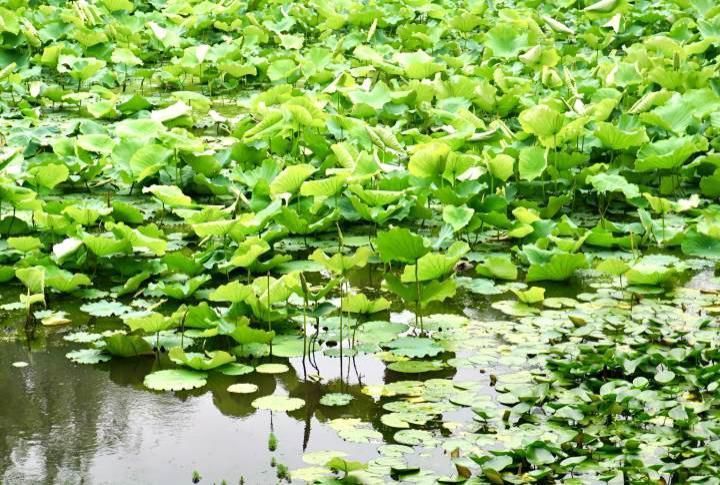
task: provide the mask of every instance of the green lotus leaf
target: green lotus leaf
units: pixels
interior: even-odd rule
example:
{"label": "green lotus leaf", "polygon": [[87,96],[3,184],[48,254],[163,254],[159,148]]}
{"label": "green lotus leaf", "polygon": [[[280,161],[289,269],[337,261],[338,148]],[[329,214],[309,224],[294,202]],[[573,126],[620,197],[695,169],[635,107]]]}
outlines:
{"label": "green lotus leaf", "polygon": [[253,293],[252,287],[243,284],[236,280],[221,286],[212,291],[209,296],[210,301],[219,302],[225,302],[236,303],[244,301]]}
{"label": "green lotus leaf", "polygon": [[512,289],[511,290],[518,298],[522,303],[529,304],[541,303],[544,299],[545,292],[545,288],[539,287],[532,287],[526,290]]}
{"label": "green lotus leaf", "polygon": [[127,239],[131,244],[134,251],[141,252],[150,252],[157,256],[161,256],[164,254],[168,244],[167,241],[157,236],[157,232],[151,225],[142,227],[137,229],[128,227],[123,223],[117,224],[108,224],[107,226],[115,235],[118,239]]}
{"label": "green lotus leaf", "polygon": [[393,340],[400,334],[408,330],[408,326],[404,324],[381,321],[365,322],[358,326],[356,332],[356,341],[365,344],[379,344]]}
{"label": "green lotus leaf", "polygon": [[113,51],[111,58],[112,62],[120,64],[124,64],[130,66],[137,66],[143,64],[142,60],[135,55],[130,49],[126,48],[118,48]]}
{"label": "green lotus leaf", "polygon": [[416,337],[407,337],[400,337],[384,345],[391,349],[395,354],[413,358],[430,357],[434,357],[445,350],[430,338]]}
{"label": "green lotus leaf", "polygon": [[486,33],[486,42],[495,57],[506,58],[511,58],[516,56],[530,45],[527,31],[519,28],[515,25],[508,23],[499,23]]}
{"label": "green lotus leaf", "polygon": [[71,292],[82,286],[91,286],[92,282],[87,275],[79,273],[72,273],[53,266],[51,267],[46,267],[45,282],[45,286],[61,292]]}
{"label": "green lotus leaf", "polygon": [[140,224],[145,221],[145,216],[139,209],[132,205],[121,201],[113,201],[112,206],[113,210],[112,215],[115,220],[121,222],[132,224]]}
{"label": "green lotus leaf", "polygon": [[161,122],[148,118],[144,118],[140,119],[126,119],[115,124],[115,132],[119,137],[132,140],[135,139],[150,139],[156,137],[165,129]]}
{"label": "green lotus leaf", "polygon": [[128,318],[124,323],[134,332],[139,330],[147,334],[155,334],[161,331],[179,326],[177,322],[159,313],[152,313],[146,316]]}
{"label": "green lotus leaf", "polygon": [[269,244],[265,241],[257,237],[253,237],[247,239],[240,244],[238,248],[233,254],[229,262],[232,265],[238,267],[248,267],[255,263],[260,256],[266,253],[270,250]]}
{"label": "green lotus leaf", "polygon": [[695,230],[691,230],[686,233],[681,246],[683,253],[687,255],[711,258],[720,258],[720,239],[715,238],[699,232]]}
{"label": "green lotus leaf", "polygon": [[529,267],[526,278],[526,282],[545,281],[563,281],[569,279],[574,273],[578,269],[586,267],[587,263],[586,255],[582,254],[557,253],[552,255],[548,262],[534,263]]}
{"label": "green lotus leaf", "polygon": [[684,94],[674,93],[670,99],[662,105],[650,111],[640,115],[641,120],[647,124],[658,126],[668,131],[681,135],[685,134],[689,125],[696,119],[701,119],[712,112],[720,108],[720,97],[710,89],[687,90]]}
{"label": "green lotus leaf", "polygon": [[422,237],[413,233],[405,228],[394,228],[390,230],[378,233],[376,240],[376,246],[380,256],[383,261],[396,261],[408,263],[414,262],[429,252]]}
{"label": "green lotus leaf", "polygon": [[170,207],[190,207],[192,204],[192,199],[184,194],[177,186],[157,185],[151,185],[153,186],[143,188],[143,192],[145,193],[149,192],[159,199],[162,203]]}
{"label": "green lotus leaf", "polygon": [[397,61],[403,68],[408,78],[413,79],[423,79],[428,78],[439,72],[443,71],[444,67],[442,63],[434,62],[434,58],[423,51],[418,51],[410,53],[398,53],[394,56]]}
{"label": "green lotus leaf", "polygon": [[258,391],[258,386],[254,384],[250,383],[237,383],[229,386],[226,390],[230,393],[241,394],[250,394],[254,393]]}
{"label": "green lotus leaf", "polygon": [[269,344],[275,335],[275,332],[252,328],[246,324],[240,324],[227,333],[233,340],[240,344],[257,344],[255,343]]}
{"label": "green lotus leaf", "polygon": [[484,462],[481,465],[484,472],[490,470],[495,472],[499,472],[512,465],[513,461],[512,457],[505,455],[497,455]]}
{"label": "green lotus leaf", "polygon": [[512,176],[514,172],[515,161],[511,156],[504,154],[500,154],[488,160],[488,169],[493,176],[503,181],[507,181]]}
{"label": "green lotus leaf", "polygon": [[378,111],[383,109],[386,104],[392,101],[392,90],[383,82],[379,80],[370,91],[359,90],[355,91],[350,91],[348,94],[353,103],[358,104],[365,104]]}
{"label": "green lotus leaf", "polygon": [[281,129],[282,129],[284,117],[282,113],[278,110],[272,110],[264,114],[265,115],[262,120],[243,134],[243,138],[248,142],[265,138],[267,138]]}
{"label": "green lotus leaf", "polygon": [[144,380],[144,386],[152,390],[163,391],[176,391],[189,390],[204,387],[207,382],[205,373],[184,369],[171,369],[165,370],[157,371],[147,375]]}
{"label": "green lotus leaf", "polygon": [[438,441],[431,432],[423,430],[402,430],[394,433],[394,440],[398,443],[411,446],[417,446],[432,447],[436,445]]}
{"label": "green lotus leaf", "polygon": [[713,174],[706,176],[702,177],[699,184],[702,195],[709,197],[714,198],[720,197],[720,169],[717,169]]}
{"label": "green lotus leaf", "polygon": [[268,364],[262,364],[256,367],[256,372],[263,374],[281,374],[289,371],[289,366],[282,364],[266,363]]}
{"label": "green lotus leaf", "polygon": [[524,131],[539,137],[550,137],[558,133],[562,128],[566,119],[563,114],[543,104],[538,104],[521,112],[518,118]]}
{"label": "green lotus leaf", "polygon": [[645,128],[641,127],[630,129],[624,129],[607,122],[598,122],[594,133],[605,147],[615,150],[626,150],[634,147],[638,147],[643,145],[649,141]]}
{"label": "green lotus leaf", "polygon": [[234,361],[235,357],[223,351],[216,351],[206,352],[206,355],[198,353],[185,353],[181,347],[175,347],[169,350],[169,358],[177,364],[189,367],[195,370],[204,371],[211,370],[217,368]]}
{"label": "green lotus leaf", "polygon": [[440,142],[435,141],[419,145],[413,148],[408,167],[410,174],[423,178],[437,178],[441,176],[445,169],[447,158],[450,153],[450,148],[447,144]]}
{"label": "green lotus leaf", "polygon": [[442,361],[436,360],[424,361],[426,360],[409,360],[407,361],[402,361],[394,362],[388,365],[388,369],[396,372],[403,373],[416,374],[440,371],[446,368],[446,366]]}
{"label": "green lotus leaf", "polygon": [[382,297],[372,300],[365,295],[360,293],[350,295],[343,299],[343,310],[350,313],[367,314],[377,313],[389,309],[390,305],[389,301]]}
{"label": "green lotus leaf", "polygon": [[140,182],[160,171],[166,164],[168,159],[171,157],[173,152],[169,149],[158,144],[144,144],[131,154],[127,160],[127,165],[131,181]]}
{"label": "green lotus leaf", "polygon": [[224,375],[233,376],[239,376],[249,374],[255,371],[254,367],[244,364],[233,362],[214,369],[218,372]]}
{"label": "green lotus leaf", "polygon": [[611,275],[618,276],[624,274],[628,270],[630,266],[624,261],[618,258],[609,258],[600,262],[596,267],[597,270]]}
{"label": "green lotus leaf", "polygon": [[140,287],[152,274],[148,271],[141,271],[141,272],[128,278],[122,286],[114,288],[118,296],[126,295],[133,292],[138,290]]}
{"label": "green lotus leaf", "polygon": [[604,194],[611,192],[621,192],[627,199],[638,197],[641,195],[638,187],[636,184],[629,183],[626,178],[621,175],[614,173],[599,173],[586,179],[589,184],[598,192]]}
{"label": "green lotus leaf", "polygon": [[501,256],[491,256],[485,259],[482,264],[478,264],[475,268],[477,274],[487,277],[508,280],[517,280],[518,272],[517,266],[512,261],[511,257],[503,255]]}
{"label": "green lotus leaf", "polygon": [[82,238],[82,242],[91,252],[100,257],[105,257],[117,254],[128,254],[132,252],[132,244],[126,239],[117,239],[113,237],[99,236],[88,234],[84,234]]}
{"label": "green lotus leaf", "polygon": [[477,278],[459,277],[454,279],[456,280],[458,286],[466,289],[471,292],[483,295],[495,295],[502,294],[505,290],[497,286],[493,280],[484,278]]}
{"label": "green lotus leaf", "polygon": [[668,282],[678,275],[677,271],[673,268],[657,264],[640,261],[632,266],[624,275],[628,283],[632,285],[646,285],[653,286],[662,285]]}
{"label": "green lotus leaf", "polygon": [[637,153],[637,159],[635,163],[635,169],[640,172],[645,172],[653,170],[670,170],[679,167],[691,156],[697,152],[707,150],[708,143],[705,138],[697,136],[684,136],[660,140],[643,146]]}
{"label": "green lotus leaf", "polygon": [[540,147],[528,147],[523,149],[520,151],[518,167],[520,178],[524,180],[531,181],[541,176],[544,172],[547,166],[547,151]]}
{"label": "green lotus leaf", "polygon": [[337,175],[331,177],[315,180],[307,180],[303,182],[300,188],[300,193],[302,196],[329,197],[333,196],[341,191],[345,186],[347,177],[344,175]]}
{"label": "green lotus leaf", "polygon": [[208,275],[200,275],[195,277],[189,278],[180,283],[173,283],[161,282],[157,284],[156,288],[166,295],[177,300],[183,300],[194,294],[199,288],[212,278]]}
{"label": "green lotus leaf", "polygon": [[53,258],[58,264],[62,264],[66,258],[68,258],[73,255],[83,246],[83,242],[79,239],[71,237],[65,239],[61,242],[53,245],[52,254]]}
{"label": "green lotus leaf", "polygon": [[192,114],[192,107],[185,103],[184,101],[180,100],[162,109],[154,110],[151,114],[151,120],[162,123],[174,120]]}
{"label": "green lotus leaf", "polygon": [[442,216],[443,220],[451,226],[456,233],[467,226],[475,212],[474,209],[470,208],[465,205],[459,206],[448,205],[443,208]]}
{"label": "green lotus leaf", "polygon": [[109,155],[112,151],[114,146],[114,141],[110,136],[103,134],[87,134],[78,136],[77,141],[77,146],[89,152],[97,153],[105,155]]}
{"label": "green lotus leaf", "polygon": [[153,350],[153,346],[140,336],[134,335],[115,334],[104,338],[104,350],[113,356],[127,358],[141,355],[152,354]]}
{"label": "green lotus leaf", "polygon": [[416,265],[407,265],[404,270],[401,279],[403,283],[418,281],[428,281],[440,278],[447,275],[453,271],[456,264],[469,250],[469,246],[463,242],[456,241],[443,253],[430,253],[426,254],[417,260],[417,272]]}
{"label": "green lotus leaf", "polygon": [[[455,295],[457,285],[454,279],[445,279],[432,281],[420,285],[419,301],[422,308],[435,301],[442,301]],[[411,276],[412,282],[405,284],[396,276],[389,274],[385,275],[385,283],[392,292],[398,295],[405,301],[417,301],[418,297],[417,288],[414,278],[414,269]]]}
{"label": "green lotus leaf", "polygon": [[66,357],[75,363],[91,365],[111,361],[111,356],[105,353],[100,349],[82,349],[67,353]]}
{"label": "green lotus leaf", "polygon": [[31,293],[43,293],[45,288],[45,278],[46,272],[44,267],[40,266],[36,266],[28,268],[20,268],[15,270],[15,275],[28,289]]}
{"label": "green lotus leaf", "polygon": [[339,253],[335,254],[331,257],[327,256],[322,250],[317,249],[310,255],[309,259],[319,263],[329,270],[337,274],[344,274],[351,269],[365,267],[373,251],[369,248],[364,246],[357,249],[353,255],[346,255]]}
{"label": "green lotus leaf", "polygon": [[339,418],[329,421],[330,427],[336,431],[343,440],[354,443],[372,443],[382,441],[382,434],[372,428],[369,423],[365,423],[357,418]]}
{"label": "green lotus leaf", "polygon": [[201,302],[200,304],[188,307],[185,311],[183,317],[183,325],[188,328],[203,329],[208,329],[217,328],[219,321],[219,317],[215,310],[205,302]]}
{"label": "green lotus leaf", "polygon": [[202,237],[202,238],[210,236],[225,236],[232,230],[238,221],[234,219],[230,220],[221,220],[192,224],[191,227],[197,236]]}
{"label": "green lotus leaf", "polygon": [[276,196],[283,194],[294,194],[299,190],[307,178],[308,178],[317,170],[312,165],[306,164],[292,165],[287,167],[275,177],[270,184],[270,194]]}
{"label": "green lotus leaf", "polygon": [[75,205],[71,205],[63,209],[63,213],[70,217],[77,223],[86,226],[91,226],[95,224],[100,217],[109,214],[112,210],[105,208]]}
{"label": "green lotus leaf", "polygon": [[352,395],[344,393],[329,393],[322,396],[320,400],[320,404],[324,406],[344,406],[349,404],[354,398]]}
{"label": "green lotus leaf", "polygon": [[277,395],[275,394],[255,399],[251,404],[254,408],[258,409],[282,412],[287,412],[299,409],[305,406],[305,400],[298,398],[292,398],[287,396]]}
{"label": "green lotus leaf", "polygon": [[7,243],[9,247],[17,250],[23,252],[29,252],[43,247],[44,246],[40,239],[30,236],[23,237],[11,237],[7,238]]}
{"label": "green lotus leaf", "polygon": [[537,446],[531,446],[526,453],[527,458],[528,462],[529,462],[536,466],[540,466],[555,463],[558,459],[543,445],[545,444],[541,444]]}
{"label": "green lotus leaf", "polygon": [[52,190],[61,183],[66,181],[69,178],[70,172],[67,166],[62,164],[54,164],[43,165],[32,169],[31,172],[34,182],[38,185]]}
{"label": "green lotus leaf", "polygon": [[267,69],[267,76],[272,81],[286,80],[294,74],[298,67],[292,59],[279,59],[272,62]]}

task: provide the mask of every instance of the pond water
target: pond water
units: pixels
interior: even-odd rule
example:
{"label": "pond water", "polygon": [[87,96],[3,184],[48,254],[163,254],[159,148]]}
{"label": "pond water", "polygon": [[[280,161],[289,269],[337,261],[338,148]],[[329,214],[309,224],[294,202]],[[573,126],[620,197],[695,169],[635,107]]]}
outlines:
{"label": "pond water", "polygon": [[[59,327],[39,328],[31,340],[10,337],[21,319],[12,311],[4,320],[6,339],[0,341],[0,387],[4,396],[0,412],[0,482],[5,483],[118,483],[119,477],[126,483],[190,483],[194,471],[199,471],[203,483],[274,483],[277,479],[273,459],[291,469],[304,467],[303,454],[328,450],[344,452],[354,460],[367,461],[377,457],[380,443],[356,443],[344,441],[327,421],[338,418],[358,418],[382,434],[382,442],[392,443],[395,430],[381,423],[384,401],[363,392],[363,388],[408,379],[448,379],[461,383],[474,382],[483,386],[488,395],[493,393],[485,370],[473,367],[448,368],[439,372],[405,375],[388,370],[382,361],[370,355],[344,357],[340,379],[340,359],[317,352],[311,364],[301,358],[262,360],[289,364],[289,371],[278,374],[252,373],[238,378],[211,372],[207,386],[200,390],[163,393],[150,391],[142,385],[145,376],[155,370],[172,366],[166,355],[116,359],[96,365],[77,365],[67,359],[65,354],[85,345],[64,341],[63,336],[79,329],[90,331],[117,328],[118,320],[110,318],[90,319],[79,310],[80,301],[63,300],[52,305],[55,310],[63,309],[76,324]],[[250,404],[256,397],[272,394],[287,395],[304,399],[304,408],[286,413],[256,409]],[[443,449],[429,448],[405,458],[449,476],[454,471]],[[486,299],[467,296],[439,309],[478,316],[494,314]],[[446,413],[441,419],[422,428],[439,432],[443,420],[472,422],[473,411],[463,408]],[[334,407],[320,405],[320,397],[329,392],[345,392],[355,397],[350,406]],[[229,393],[227,387],[238,382],[257,384],[258,392],[249,395]],[[271,431],[277,438],[277,450],[269,451],[268,442]],[[391,313],[393,321],[408,320],[409,313]],[[475,302],[477,309],[462,309],[462,304]],[[27,367],[13,367],[16,362],[28,362]],[[16,287],[3,294],[17,294]],[[354,280],[361,283],[363,275],[356,275]]]}
{"label": "pond water", "polygon": [[[252,373],[236,377],[209,371],[207,386],[192,391],[154,392],[142,385],[145,376],[160,369],[174,368],[167,355],[115,359],[94,365],[80,365],[69,361],[65,354],[88,345],[66,340],[78,331],[99,332],[123,326],[115,317],[90,317],[79,308],[83,300],[63,298],[50,301],[53,310],[63,309],[72,324],[38,328],[28,337],[18,311],[6,311],[0,323],[4,336],[0,343],[0,386],[3,396],[0,412],[0,482],[10,484],[39,483],[190,483],[196,470],[204,483],[278,483],[278,468],[287,466],[295,483],[322,477],[322,466],[333,454],[369,464],[376,483],[383,483],[398,466],[398,456],[402,454],[401,469],[418,472],[405,478],[416,483],[436,483],[437,477],[458,478],[457,451],[494,450],[514,434],[512,426],[486,434],[482,411],[514,404],[507,392],[512,386],[545,379],[548,350],[565,344],[557,329],[568,328],[570,311],[590,321],[571,332],[567,355],[575,353],[570,341],[594,325],[592,312],[599,310],[598,321],[617,321],[618,315],[630,315],[630,322],[656,321],[667,328],[697,321],[692,303],[708,305],[718,288],[712,271],[706,269],[683,281],[672,300],[658,295],[636,295],[642,302],[618,298],[619,293],[606,283],[546,284],[543,304],[518,305],[503,285],[476,284],[485,295],[462,290],[449,303],[429,307],[424,322],[436,341],[443,342],[446,351],[426,361],[441,361],[447,366],[427,373],[401,373],[390,369],[383,353],[365,353],[337,358],[329,347],[318,348],[312,359],[267,357],[243,361],[255,365],[271,362],[288,364],[288,371],[275,374]],[[304,407],[287,413],[257,409],[251,404],[258,396],[286,395],[304,400]],[[414,315],[396,302],[389,310],[372,318],[411,324]],[[372,295],[377,289],[370,272],[355,273],[349,280]],[[354,396],[349,406],[328,406],[320,402],[323,395],[340,392]],[[237,383],[255,384],[258,390],[250,394],[230,393],[227,387]],[[3,293],[2,303],[16,301],[18,287],[10,286]],[[518,435],[543,432],[541,427],[522,425]],[[581,483],[603,483],[589,474]],[[504,397],[494,387],[505,379]],[[276,437],[276,447],[268,446],[271,433]],[[422,434],[398,435],[408,430]]]}

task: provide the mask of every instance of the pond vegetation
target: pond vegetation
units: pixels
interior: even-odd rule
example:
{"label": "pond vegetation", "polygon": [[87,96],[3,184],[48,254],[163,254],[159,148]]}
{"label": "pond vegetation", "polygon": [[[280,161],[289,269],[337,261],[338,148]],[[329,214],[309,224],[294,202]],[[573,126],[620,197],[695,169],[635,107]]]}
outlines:
{"label": "pond vegetation", "polygon": [[714,275],[720,251],[720,84],[718,80],[720,9],[712,0],[489,0],[275,1],[101,0],[94,2],[7,0],[0,3],[0,283],[0,482],[103,483],[119,480],[207,483],[619,483],[720,483],[719,344],[720,280]]}

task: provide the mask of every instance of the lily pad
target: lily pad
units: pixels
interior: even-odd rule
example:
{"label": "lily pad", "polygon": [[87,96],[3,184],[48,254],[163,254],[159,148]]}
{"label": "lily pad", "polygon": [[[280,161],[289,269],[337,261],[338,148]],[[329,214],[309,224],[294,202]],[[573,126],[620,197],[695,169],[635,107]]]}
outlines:
{"label": "lily pad", "polygon": [[259,365],[255,369],[255,371],[261,374],[279,374],[284,373],[289,371],[289,367],[285,364],[273,363],[268,363]]}
{"label": "lily pad", "polygon": [[319,402],[325,406],[343,406],[347,405],[354,399],[352,395],[343,393],[329,393],[324,395],[323,395]]}
{"label": "lily pad", "polygon": [[258,386],[254,384],[250,383],[239,383],[231,385],[226,390],[231,393],[244,394],[249,394],[257,392]]}
{"label": "lily pad", "polygon": [[281,412],[284,411],[293,411],[302,408],[305,404],[305,400],[298,398],[294,398],[286,396],[273,394],[274,395],[265,396],[255,399],[251,404],[254,408]]}
{"label": "lily pad", "polygon": [[388,365],[388,369],[401,373],[422,373],[439,371],[445,369],[446,365],[442,361],[436,360],[425,361],[419,360],[410,360],[406,361],[402,361],[394,362]]}
{"label": "lily pad", "polygon": [[111,361],[111,356],[105,353],[100,349],[82,349],[67,353],[66,357],[72,361],[79,364],[95,364]]}
{"label": "lily pad", "polygon": [[157,371],[147,375],[144,380],[144,384],[147,388],[160,391],[179,391],[200,388],[206,385],[207,381],[207,374],[187,369],[171,369],[165,370]]}

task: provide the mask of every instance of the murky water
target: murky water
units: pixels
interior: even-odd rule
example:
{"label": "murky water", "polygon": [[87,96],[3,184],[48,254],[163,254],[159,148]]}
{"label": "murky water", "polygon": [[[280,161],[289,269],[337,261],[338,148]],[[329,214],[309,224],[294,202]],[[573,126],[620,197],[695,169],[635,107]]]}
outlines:
{"label": "murky water", "polygon": [[[46,483],[190,483],[193,471],[197,470],[203,478],[201,483],[238,483],[242,477],[249,484],[277,482],[276,469],[271,464],[272,457],[292,470],[303,466],[302,455],[307,451],[342,450],[355,460],[368,460],[377,456],[377,445],[348,443],[326,424],[329,419],[348,417],[360,418],[382,433],[386,442],[391,442],[395,430],[381,424],[382,403],[361,392],[362,387],[406,379],[441,378],[488,381],[488,377],[471,368],[450,369],[426,375],[398,374],[387,370],[384,363],[372,356],[345,357],[340,381],[340,359],[316,355],[317,370],[306,363],[306,372],[322,376],[321,383],[305,378],[302,359],[275,359],[290,364],[290,372],[274,375],[254,373],[236,378],[211,372],[206,388],[194,391],[171,393],[153,392],[142,386],[144,376],[167,365],[166,356],[158,361],[155,357],[116,359],[100,365],[76,365],[64,357],[67,352],[84,346],[64,341],[62,335],[79,327],[75,325],[40,330],[33,342],[7,339],[0,342],[0,481],[4,484]],[[275,393],[299,397],[307,402],[304,408],[287,414],[255,410],[250,404],[256,397]],[[355,396],[351,406],[329,407],[318,404],[323,393],[346,392]],[[439,471],[451,473],[441,451],[414,457],[426,467],[433,461]],[[257,393],[246,395],[228,393],[227,386],[239,382],[254,383],[260,388]],[[52,305],[54,309],[64,308],[76,323],[88,320],[77,308],[78,302],[71,301]],[[99,329],[115,327],[116,321],[102,319],[80,327]],[[278,438],[277,450],[270,453],[267,443],[271,430]],[[471,421],[473,413],[469,410],[451,418]],[[15,368],[13,362],[28,362],[28,367]],[[392,316],[397,321],[408,317],[404,313]]]}
{"label": "murky water", "polygon": [[[275,470],[270,466],[271,456],[266,443],[272,429],[278,438],[277,460],[291,467],[302,466],[303,452],[330,449],[344,450],[361,460],[375,456],[374,447],[343,442],[324,422],[331,418],[352,415],[372,422],[379,410],[369,397],[362,394],[358,384],[349,385],[349,390],[356,398],[350,411],[317,406],[319,399],[328,385],[301,383],[295,369],[277,376],[254,374],[243,376],[242,381],[257,384],[261,395],[277,392],[300,396],[306,400],[306,407],[290,414],[256,410],[249,404],[254,397],[227,393],[226,388],[239,379],[213,374],[207,387],[197,392],[155,393],[142,387],[142,379],[155,365],[154,359],[116,359],[106,364],[95,366],[74,365],[64,357],[68,346],[50,339],[46,349],[32,352],[15,343],[0,343],[0,388],[3,394],[0,416],[0,466],[2,483],[189,483],[193,470],[199,471],[206,483],[220,482],[237,483],[242,476],[249,483],[275,482]],[[379,382],[377,366],[368,362],[361,364],[369,382]],[[11,363],[26,360],[30,365],[25,368],[13,368]]]}
{"label": "murky water", "polygon": [[[326,450],[345,451],[351,459],[365,461],[377,457],[378,444],[356,444],[343,441],[326,422],[334,418],[353,417],[371,424],[389,444],[396,430],[381,423],[382,402],[362,392],[363,386],[413,379],[440,378],[481,383],[487,394],[494,394],[488,373],[475,367],[453,367],[429,374],[399,374],[387,369],[384,363],[370,354],[341,360],[318,353],[313,366],[299,358],[274,360],[290,364],[289,372],[273,375],[253,373],[238,378],[210,372],[207,387],[194,391],[171,393],[152,392],[142,385],[146,374],[168,366],[167,357],[117,358],[100,365],[76,365],[65,357],[66,352],[86,346],[63,341],[63,334],[80,329],[96,331],[121,326],[118,319],[93,319],[79,310],[80,300],[51,301],[50,308],[66,311],[74,325],[40,329],[32,341],[8,338],[0,341],[0,482],[4,484],[47,483],[191,483],[193,471],[199,471],[203,483],[239,483],[260,484],[277,482],[276,468],[270,465],[273,458],[291,469],[303,467],[303,453]],[[429,308],[427,313],[463,313],[474,319],[492,320],[495,315],[488,298],[461,291],[451,303]],[[252,399],[274,393],[303,398],[306,404],[299,410],[287,413],[259,411],[251,406]],[[451,474],[450,462],[441,450],[425,450],[407,460],[445,474]],[[320,406],[319,399],[328,392],[345,392],[355,396],[350,406],[336,407]],[[352,275],[351,283],[372,293],[380,277],[367,271]],[[240,381],[258,385],[258,392],[247,395],[229,393],[227,387]],[[473,412],[466,407],[443,416],[444,420],[472,423]],[[575,294],[580,288],[549,284],[547,296]],[[395,304],[392,314],[381,316],[396,321],[409,321],[414,315]],[[16,313],[0,321],[6,330],[21,323]],[[268,437],[273,431],[279,442],[275,453],[268,450]],[[17,300],[15,287],[3,292],[2,302]],[[19,369],[11,364],[22,360],[30,365]],[[428,424],[425,429],[440,429],[440,422]],[[462,358],[470,355],[450,354],[445,358]],[[500,374],[503,369],[487,369]],[[322,376],[318,383],[312,375]]]}

